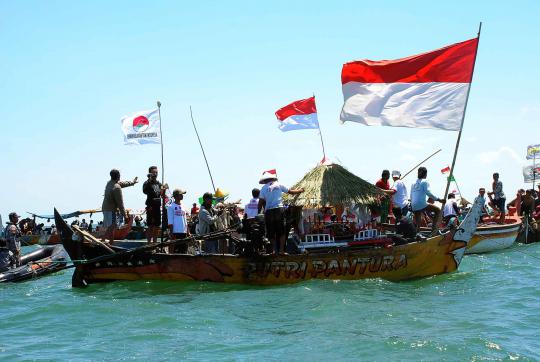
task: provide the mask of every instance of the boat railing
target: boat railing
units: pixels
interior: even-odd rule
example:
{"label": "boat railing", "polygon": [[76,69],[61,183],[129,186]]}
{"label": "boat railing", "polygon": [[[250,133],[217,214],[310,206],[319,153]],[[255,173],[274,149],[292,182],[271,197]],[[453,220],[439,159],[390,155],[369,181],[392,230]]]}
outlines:
{"label": "boat railing", "polygon": [[307,251],[305,249],[322,248],[337,247],[348,246],[347,242],[336,242],[334,237],[329,234],[308,234],[304,236],[304,241],[300,242],[298,246],[301,252]]}

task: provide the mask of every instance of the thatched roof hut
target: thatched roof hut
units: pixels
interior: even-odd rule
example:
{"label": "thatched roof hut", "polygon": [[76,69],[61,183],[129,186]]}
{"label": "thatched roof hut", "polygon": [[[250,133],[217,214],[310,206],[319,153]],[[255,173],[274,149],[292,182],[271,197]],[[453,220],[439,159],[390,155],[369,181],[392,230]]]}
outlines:
{"label": "thatched roof hut", "polygon": [[334,164],[320,165],[314,168],[310,171],[299,181],[291,188],[304,188],[304,193],[297,195],[286,195],[285,200],[291,205],[315,208],[329,206],[347,206],[354,203],[363,205],[378,204],[380,199],[384,194],[380,189],[350,172],[340,165]]}

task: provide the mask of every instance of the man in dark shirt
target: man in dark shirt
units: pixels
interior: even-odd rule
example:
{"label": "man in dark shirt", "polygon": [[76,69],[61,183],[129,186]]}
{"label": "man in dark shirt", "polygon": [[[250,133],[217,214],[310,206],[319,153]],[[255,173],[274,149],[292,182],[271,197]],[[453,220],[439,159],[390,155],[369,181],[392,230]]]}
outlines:
{"label": "man in dark shirt", "polygon": [[158,170],[156,166],[151,166],[149,169],[148,180],[143,183],[143,192],[147,197],[145,204],[146,204],[147,222],[148,227],[147,232],[147,242],[157,242],[157,237],[159,229],[161,226],[161,206],[162,208],[161,200],[163,195],[162,184],[157,180],[158,174]]}

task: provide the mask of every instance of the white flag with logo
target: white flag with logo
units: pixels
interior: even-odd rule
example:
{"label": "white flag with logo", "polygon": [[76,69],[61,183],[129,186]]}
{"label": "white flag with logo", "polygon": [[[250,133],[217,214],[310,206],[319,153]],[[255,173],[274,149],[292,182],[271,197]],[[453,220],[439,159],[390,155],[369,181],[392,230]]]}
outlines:
{"label": "white flag with logo", "polygon": [[121,125],[124,136],[124,144],[129,145],[156,144],[160,144],[160,123],[158,109],[138,112],[128,116],[124,116],[121,120]]}

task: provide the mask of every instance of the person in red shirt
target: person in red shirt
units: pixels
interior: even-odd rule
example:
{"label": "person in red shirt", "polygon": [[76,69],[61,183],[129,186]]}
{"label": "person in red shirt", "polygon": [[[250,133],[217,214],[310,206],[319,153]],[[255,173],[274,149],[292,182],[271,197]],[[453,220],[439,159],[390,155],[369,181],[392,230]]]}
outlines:
{"label": "person in red shirt", "polygon": [[[393,195],[396,191],[390,188],[389,180],[390,176],[389,170],[383,170],[381,175],[381,179],[377,181],[375,185],[380,189],[387,195],[389,196]],[[389,198],[384,198],[381,202],[381,215],[380,215],[382,223],[386,223],[388,218],[389,211],[391,210],[391,204]]]}
{"label": "person in red shirt", "polygon": [[193,216],[196,216],[199,212],[199,208],[198,208],[196,203],[193,203],[190,214]]}

